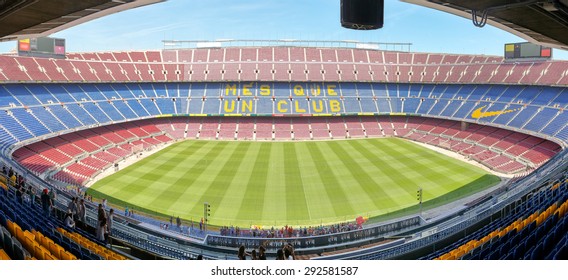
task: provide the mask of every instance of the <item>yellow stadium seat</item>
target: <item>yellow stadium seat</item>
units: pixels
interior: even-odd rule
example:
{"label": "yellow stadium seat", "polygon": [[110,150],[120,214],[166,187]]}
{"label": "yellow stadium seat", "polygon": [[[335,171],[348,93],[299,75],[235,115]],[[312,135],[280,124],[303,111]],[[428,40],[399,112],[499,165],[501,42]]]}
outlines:
{"label": "yellow stadium seat", "polygon": [[543,220],[542,216],[540,216],[536,218],[536,225],[539,226],[540,226],[540,225],[543,221]]}
{"label": "yellow stadium seat", "polygon": [[539,217],[543,217],[543,222],[550,216],[550,212],[548,211],[549,210],[545,211],[539,215]]}
{"label": "yellow stadium seat", "polygon": [[519,220],[515,220],[510,226],[511,228],[510,230],[514,229],[515,228],[516,228],[520,221]]}
{"label": "yellow stadium seat", "polygon": [[[25,237],[24,232],[20,227],[16,225],[15,228],[15,235],[17,239],[21,242]],[[35,240],[35,236],[31,235],[30,238],[32,238],[32,240]]]}
{"label": "yellow stadium seat", "polygon": [[44,248],[48,249],[50,248],[50,244],[55,242],[47,237],[43,236],[40,243]]}
{"label": "yellow stadium seat", "polygon": [[103,255],[104,257],[105,252],[102,250],[97,246],[93,248],[96,250],[92,252],[94,252],[98,255],[102,257]]}
{"label": "yellow stadium seat", "polygon": [[463,256],[468,252],[462,249],[461,249],[455,254],[454,254],[456,258],[457,259],[461,258]]}
{"label": "yellow stadium seat", "polygon": [[16,223],[14,221],[13,225],[14,223],[14,227],[15,231],[22,231],[23,233],[23,231],[20,226]]}
{"label": "yellow stadium seat", "polygon": [[93,246],[94,245],[90,243],[85,241],[86,240],[77,240],[77,241],[81,246],[87,248],[88,250],[88,248]]}
{"label": "yellow stadium seat", "polygon": [[105,252],[101,252],[102,255],[101,255],[104,259],[109,260],[114,260],[115,258],[109,253]]}
{"label": "yellow stadium seat", "polygon": [[24,231],[23,234],[26,237],[30,238],[30,239],[38,242],[38,244],[40,240],[38,239],[36,239],[36,235],[35,235],[32,233],[28,231]]}
{"label": "yellow stadium seat", "polygon": [[38,256],[40,256],[42,260],[43,260],[47,259],[44,257],[46,257],[46,253],[50,255],[51,255],[49,251],[40,245],[38,246],[40,247],[36,247],[36,250],[38,250]]}
{"label": "yellow stadium seat", "polygon": [[57,243],[56,245],[53,241],[49,240],[48,243],[48,247],[47,247],[51,253],[55,258],[60,259],[60,253],[63,248],[61,248]]}
{"label": "yellow stadium seat", "polygon": [[34,250],[34,245],[35,247],[34,241],[27,237],[25,237],[21,242],[23,246],[26,250],[32,254],[33,254]]}
{"label": "yellow stadium seat", "polygon": [[554,212],[552,211],[554,208],[552,206],[550,207],[548,207],[545,212],[546,216],[548,217]]}
{"label": "yellow stadium seat", "polygon": [[59,259],[64,260],[72,260],[72,255],[69,253],[65,251],[62,251],[60,254],[61,258]]}
{"label": "yellow stadium seat", "polygon": [[11,235],[14,236],[15,234],[14,225],[15,225],[13,221],[7,220],[6,223],[7,223],[6,226]]}
{"label": "yellow stadium seat", "polygon": [[514,227],[513,224],[511,224],[505,228],[505,232],[507,233],[511,231]]}
{"label": "yellow stadium seat", "polygon": [[536,217],[530,217],[526,219],[526,225],[524,226],[529,226],[531,224],[536,221]]}
{"label": "yellow stadium seat", "polygon": [[44,256],[44,260],[57,260],[55,257],[48,253],[45,253]]}
{"label": "yellow stadium seat", "polygon": [[42,248],[43,258],[45,260],[56,260],[56,259],[51,253],[48,249],[41,247]]}
{"label": "yellow stadium seat", "polygon": [[95,251],[92,245],[85,243],[83,243],[84,246],[83,247],[93,252]]}
{"label": "yellow stadium seat", "polygon": [[0,249],[0,260],[11,260],[11,259],[6,252],[2,249]]}
{"label": "yellow stadium seat", "polygon": [[35,257],[39,260],[43,260],[44,255],[43,252],[43,247],[42,247],[38,244],[37,243],[34,247],[33,253],[34,257]]}

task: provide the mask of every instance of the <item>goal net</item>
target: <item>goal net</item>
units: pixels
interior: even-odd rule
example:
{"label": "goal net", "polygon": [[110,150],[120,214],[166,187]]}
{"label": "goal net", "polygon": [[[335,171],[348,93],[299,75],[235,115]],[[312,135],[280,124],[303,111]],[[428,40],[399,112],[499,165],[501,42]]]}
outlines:
{"label": "goal net", "polygon": [[139,145],[133,145],[132,150],[132,154],[136,155],[137,156],[141,155],[140,154],[144,149],[143,150],[143,145],[141,144],[137,144]]}

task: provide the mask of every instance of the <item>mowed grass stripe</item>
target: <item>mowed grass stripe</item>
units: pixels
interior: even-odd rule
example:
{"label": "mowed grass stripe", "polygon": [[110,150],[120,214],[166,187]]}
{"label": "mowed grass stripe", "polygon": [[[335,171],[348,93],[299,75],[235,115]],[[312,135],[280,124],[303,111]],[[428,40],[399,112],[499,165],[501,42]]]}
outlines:
{"label": "mowed grass stripe", "polygon": [[[178,207],[182,207],[188,211],[189,214],[196,206],[201,205],[202,208],[204,202],[208,202],[211,204],[217,204],[215,192],[205,197],[198,195],[200,191],[196,188],[203,189],[212,188],[211,185],[204,185],[195,183],[198,179],[202,172],[206,172],[205,169],[211,165],[215,165],[217,161],[209,161],[213,149],[214,150],[219,148],[215,146],[212,146],[204,156],[207,160],[199,160],[201,167],[199,167],[204,169],[201,173],[194,170],[195,166],[191,164],[192,168],[186,169],[186,172],[178,175],[179,179],[176,181],[175,185],[183,186],[184,194],[172,200],[175,202],[171,206],[171,211],[175,211]],[[220,152],[218,154],[227,153],[231,153],[231,149],[236,150],[239,146],[227,145],[226,150],[220,149],[214,153]],[[221,177],[211,177],[211,179],[218,178],[223,178]],[[226,158],[227,160],[234,157],[232,156]],[[230,169],[225,170],[230,173]],[[222,168],[226,168],[226,164]],[[191,161],[191,158],[187,159]],[[208,190],[206,193],[210,193]],[[215,211],[217,208],[213,208]]]}
{"label": "mowed grass stripe", "polygon": [[372,186],[385,194],[377,197],[375,203],[381,206],[372,210],[367,210],[366,216],[374,216],[384,214],[393,211],[392,209],[399,209],[403,205],[407,204],[409,198],[405,194],[408,192],[403,188],[407,185],[400,186],[397,180],[400,178],[397,170],[391,166],[395,162],[394,160],[384,161],[386,157],[384,151],[375,149],[370,145],[361,145],[361,143],[365,143],[367,141],[359,141],[351,144],[355,149],[352,155],[359,160],[364,160],[370,164],[363,169],[369,174],[373,174],[374,185]]}
{"label": "mowed grass stripe", "polygon": [[277,142],[270,145],[270,152],[266,162],[268,167],[266,186],[262,216],[264,221],[268,221],[272,220],[274,224],[285,224],[288,218],[287,214],[285,177],[284,168],[284,159],[283,142]]}
{"label": "mowed grass stripe", "polygon": [[[165,170],[161,168],[162,174],[161,179],[156,182],[170,184],[170,188],[163,188],[155,184],[152,185],[153,189],[152,197],[145,203],[156,209],[164,209],[170,215],[174,213],[178,214],[181,209],[188,209],[187,191],[186,187],[191,185],[196,178],[196,174],[200,173],[206,166],[207,159],[215,146],[204,142],[204,146],[197,152],[193,152],[189,149],[183,150],[175,150],[176,154],[173,154],[170,163],[170,168]],[[179,202],[180,198],[184,198],[182,206]]]}
{"label": "mowed grass stripe", "polygon": [[[114,198],[110,200],[119,204],[123,201],[150,211],[198,221],[203,213],[203,201],[212,203],[212,217],[213,224],[247,227],[251,225],[311,225],[340,222],[360,215],[375,216],[416,205],[416,188],[422,186],[427,196],[438,196],[431,201],[437,204],[445,202],[445,195],[456,198],[472,192],[496,181],[493,176],[486,176],[483,170],[407,141],[393,138],[381,139],[363,139],[343,141],[275,142],[191,141],[177,143],[95,184],[92,188]],[[479,186],[482,181],[476,181],[485,175],[487,184]]]}
{"label": "mowed grass stripe", "polygon": [[[382,201],[384,209],[390,209],[397,208],[408,203],[410,200],[411,193],[410,189],[416,189],[416,182],[406,175],[406,170],[398,169],[402,164],[399,162],[400,158],[398,155],[394,156],[392,155],[393,151],[388,146],[383,145],[389,141],[376,141],[376,139],[372,139],[370,140],[353,143],[354,146],[358,147],[360,151],[366,149],[372,153],[377,153],[379,157],[371,158],[366,156],[370,161],[371,159],[373,164],[384,176],[379,177],[387,180],[379,186],[391,199]],[[386,140],[391,140],[387,138]]]}
{"label": "mowed grass stripe", "polygon": [[[426,153],[426,150],[422,149],[417,149],[416,145],[404,145],[409,143],[404,140],[397,139],[396,143],[389,141],[384,143],[385,148],[397,151],[397,164],[395,166],[397,170],[403,170],[406,178],[413,183],[400,188],[398,190],[405,190],[404,196],[414,198],[416,191],[419,187],[423,187],[425,196],[424,201],[428,197],[425,193],[440,189],[445,190],[459,182],[453,178],[446,172],[443,173],[438,171],[434,164],[426,165],[421,163],[420,160],[427,160],[427,158],[438,158],[437,154]],[[374,142],[375,147],[379,145]]]}
{"label": "mowed grass stripe", "polygon": [[309,214],[312,220],[304,222],[304,225],[311,225],[310,221],[317,221],[323,222],[324,217],[327,220],[337,218],[335,207],[330,199],[326,194],[326,186],[322,180],[321,175],[317,171],[316,167],[319,163],[313,159],[309,150],[309,148],[306,142],[302,145],[296,145],[296,151],[298,158],[298,167],[301,173],[307,207],[309,208]]}
{"label": "mowed grass stripe", "polygon": [[302,174],[298,164],[298,152],[295,143],[283,143],[284,155],[284,166],[286,189],[287,216],[290,217],[295,217],[299,220],[310,221],[310,212],[307,204],[304,190],[306,186],[304,184],[302,178]]}
{"label": "mowed grass stripe", "polygon": [[190,214],[195,205],[201,203],[195,195],[193,195],[195,191],[195,182],[200,174],[205,171],[212,150],[217,149],[217,145],[209,143],[205,141],[189,141],[203,146],[197,150],[192,149],[182,150],[175,150],[178,154],[173,156],[184,158],[177,163],[179,168],[176,176],[172,174],[168,177],[164,177],[163,180],[167,181],[171,184],[171,188],[179,189],[183,192],[179,196],[170,201],[167,206],[169,211],[178,215],[186,217],[195,221],[199,219],[199,216],[194,214]]}
{"label": "mowed grass stripe", "polygon": [[[371,176],[365,171],[364,167],[357,162],[352,156],[354,152],[354,147],[348,142],[341,143],[334,141],[330,141],[328,144],[331,149],[335,151],[336,155],[341,159],[347,170],[351,173],[350,175],[359,183],[350,187],[350,192],[360,194],[360,198],[351,204],[354,205],[362,211],[369,208],[370,204],[376,208],[380,208],[381,204],[380,199],[381,199],[388,195],[377,186]],[[369,164],[368,161],[362,164]],[[366,193],[366,197],[362,195]],[[347,197],[351,200],[352,197]]]}
{"label": "mowed grass stripe", "polygon": [[225,155],[235,148],[235,145],[224,142],[218,142],[206,156],[207,160],[203,164],[205,168],[200,168],[191,173],[196,177],[191,186],[192,191],[190,192],[191,196],[195,197],[195,203],[192,208],[191,213],[199,213],[203,211],[203,203],[213,199],[213,195],[208,192],[211,191],[207,188],[215,178],[214,174],[216,175],[222,172],[221,168],[228,159]]}
{"label": "mowed grass stripe", "polygon": [[[156,190],[156,196],[149,204],[160,208],[167,209],[171,212],[177,212],[180,207],[178,202],[182,202],[182,204],[187,204],[187,188],[183,187],[187,178],[194,177],[196,173],[191,169],[196,168],[200,168],[203,163],[207,164],[207,160],[200,160],[192,163],[187,156],[192,154],[187,150],[183,150],[173,157],[178,158],[179,154],[179,160],[170,162],[173,166],[168,170],[162,174],[162,178],[167,179],[157,181],[158,184],[152,185]],[[208,153],[204,153],[204,158],[209,158],[210,153],[214,146],[209,145]],[[174,183],[168,182],[168,180],[174,181]],[[167,187],[168,184],[173,187]],[[193,166],[190,168],[186,168],[189,166]]]}
{"label": "mowed grass stripe", "polygon": [[[382,203],[392,200],[398,197],[398,193],[393,191],[399,183],[391,176],[394,174],[388,174],[383,170],[386,165],[397,164],[394,160],[385,161],[386,155],[384,151],[369,145],[361,145],[367,141],[354,141],[349,144],[353,149],[350,153],[353,158],[360,162],[363,170],[368,174],[372,174],[373,176],[369,175],[375,184],[376,191],[381,194],[376,198]],[[384,186],[394,186],[390,188]]]}
{"label": "mowed grass stripe", "polygon": [[340,182],[339,178],[335,175],[332,167],[330,167],[326,158],[320,149],[320,145],[326,143],[324,142],[314,143],[306,143],[310,154],[315,163],[316,169],[324,186],[325,193],[320,194],[324,197],[327,197],[331,202],[334,208],[334,216],[338,216],[353,215],[355,212],[349,200],[346,200],[348,193],[345,192],[338,182]]}
{"label": "mowed grass stripe", "polygon": [[[251,144],[247,142],[239,142],[235,145],[226,145],[227,148],[222,151],[222,155],[214,164],[220,167],[216,173],[209,173],[212,179],[209,185],[201,186],[207,190],[206,195],[210,204],[219,204],[220,200],[224,197],[227,190],[227,186],[232,182],[233,178],[237,175],[238,167],[243,161],[243,157],[246,153],[246,151]],[[220,208],[215,206],[211,214],[213,214]],[[234,199],[242,199],[242,197],[238,196]]]}
{"label": "mowed grass stripe", "polygon": [[[230,186],[235,180],[240,180],[239,176],[244,176],[247,174],[239,174],[239,166],[248,169],[252,168],[251,163],[247,162],[246,157],[248,150],[251,145],[251,142],[240,142],[236,145],[230,145],[234,147],[233,152],[225,151],[226,161],[217,174],[210,174],[215,179],[208,186],[204,186],[207,190],[207,195],[203,200],[207,199],[211,206],[211,216],[219,218],[222,217],[229,217],[232,213],[236,213],[235,209],[239,209],[244,198],[245,192],[241,190],[240,192],[232,192],[232,200],[226,203],[222,203],[225,199]],[[248,185],[241,185],[240,188],[246,188]]]}
{"label": "mowed grass stripe", "polygon": [[[180,148],[174,145],[166,148],[159,153],[150,156],[120,171],[97,182],[93,188],[112,196],[126,198],[133,203],[146,203],[146,190],[153,188],[155,183],[161,180],[147,180],[147,174],[151,173],[158,177],[163,171],[172,167],[172,163],[181,161],[181,159],[175,157],[178,155],[183,155],[183,153],[179,153]],[[185,146],[180,147],[190,150],[198,150],[204,147],[207,143],[198,143],[192,142]],[[169,158],[169,161],[157,161],[165,163],[159,164],[155,164],[154,159],[161,159],[164,158]],[[137,198],[142,196],[142,200]]]}
{"label": "mowed grass stripe", "polygon": [[[151,184],[151,188],[147,192],[147,199],[143,203],[149,207],[153,211],[160,211],[167,215],[183,215],[192,212],[195,206],[199,202],[194,194],[198,189],[193,188],[195,182],[208,166],[208,162],[223,148],[223,145],[217,145],[205,142],[201,148],[197,150],[188,149],[182,150],[174,150],[175,154],[172,154],[171,166],[175,165],[177,168],[172,169],[171,172],[167,172],[156,182],[167,183],[171,186],[165,189],[158,184]],[[179,195],[174,195],[174,192]]]}
{"label": "mowed grass stripe", "polygon": [[244,159],[249,164],[253,167],[238,173],[238,177],[235,177],[231,186],[232,192],[227,193],[225,200],[234,200],[230,193],[234,192],[239,193],[243,193],[243,198],[240,203],[240,207],[232,209],[233,213],[224,218],[233,217],[234,220],[239,220],[258,221],[262,220],[262,213],[259,209],[263,209],[265,201],[265,194],[267,181],[268,165],[267,161],[270,153],[270,143],[262,143],[259,145],[253,145],[249,147],[249,151]]}
{"label": "mowed grass stripe", "polygon": [[[419,150],[415,144],[407,141],[400,141],[396,147],[407,149],[408,153],[402,153],[402,156],[406,158],[404,162],[413,164],[409,170],[421,170],[423,175],[421,176],[422,180],[416,180],[423,183],[420,185],[423,189],[424,202],[454,190],[470,182],[480,178],[486,173],[482,170],[474,166],[466,165],[461,161],[451,158],[442,158],[443,155],[431,150]],[[424,188],[423,185],[428,186],[439,186],[437,187],[430,187]],[[442,160],[448,164],[441,164]],[[432,183],[428,185],[425,181],[428,181]],[[410,158],[409,154],[415,155]],[[418,158],[416,155],[420,155]]]}
{"label": "mowed grass stripe", "polygon": [[[366,188],[374,188],[383,193],[374,199],[374,205],[381,205],[378,207],[366,207],[366,216],[377,215],[392,211],[388,209],[397,209],[401,207],[401,203],[405,203],[409,199],[406,195],[406,190],[400,190],[407,185],[399,185],[398,180],[403,180],[404,176],[400,173],[398,168],[392,167],[399,164],[396,158],[390,155],[391,151],[387,149],[377,149],[371,145],[368,146],[358,145],[360,143],[366,143],[378,140],[376,139],[367,139],[369,140],[355,141],[357,143],[349,143],[354,149],[350,152],[352,158],[360,162],[361,170],[364,174],[373,174],[373,176],[368,175],[372,181],[364,186]],[[369,209],[376,209],[370,212]],[[383,138],[381,141],[388,140]]]}

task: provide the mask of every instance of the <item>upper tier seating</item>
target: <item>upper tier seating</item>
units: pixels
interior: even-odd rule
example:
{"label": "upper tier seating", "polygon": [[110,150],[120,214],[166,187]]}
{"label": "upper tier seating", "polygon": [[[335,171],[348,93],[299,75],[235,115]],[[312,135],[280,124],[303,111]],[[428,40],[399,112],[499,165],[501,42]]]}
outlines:
{"label": "upper tier seating", "polygon": [[117,81],[125,82],[138,81],[211,81],[229,80],[250,81],[264,80],[277,81],[331,81],[391,82],[446,83],[464,83],[485,84],[490,83],[560,85],[568,85],[567,61],[552,61],[512,63],[504,61],[502,57],[443,54],[432,54],[333,48],[271,47],[232,47],[220,49],[201,49],[87,53],[68,54],[68,60],[20,57],[1,55],[0,60],[0,80],[17,81],[55,81],[94,82]]}

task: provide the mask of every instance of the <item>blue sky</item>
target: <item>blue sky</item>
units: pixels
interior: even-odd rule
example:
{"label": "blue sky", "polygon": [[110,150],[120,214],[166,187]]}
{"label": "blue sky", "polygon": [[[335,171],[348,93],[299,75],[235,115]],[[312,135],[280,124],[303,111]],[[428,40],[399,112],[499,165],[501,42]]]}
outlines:
{"label": "blue sky", "polygon": [[[339,21],[339,0],[169,0],[165,2],[115,14],[74,27],[51,36],[67,39],[67,51],[73,52],[119,50],[137,50],[162,49],[162,40],[213,40],[222,38],[241,39],[288,39],[319,40],[355,40],[363,42],[390,42],[413,43],[412,51],[427,52],[503,55],[503,44],[508,43],[525,41],[520,38],[501,30],[488,25],[483,28],[474,27],[470,20],[427,8],[393,0],[385,0],[385,23],[382,29],[371,31],[354,31],[341,28]],[[16,42],[0,43],[0,52],[6,52],[15,48]],[[555,50],[553,55],[557,59],[568,59],[568,52]]]}

